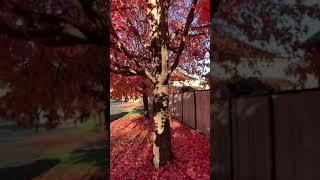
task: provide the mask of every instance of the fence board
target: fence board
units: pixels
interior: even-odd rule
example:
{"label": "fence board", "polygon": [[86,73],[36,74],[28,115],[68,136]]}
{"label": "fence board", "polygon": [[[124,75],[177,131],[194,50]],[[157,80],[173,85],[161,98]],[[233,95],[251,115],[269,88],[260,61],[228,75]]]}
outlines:
{"label": "fence board", "polygon": [[196,100],[196,118],[197,130],[207,135],[211,134],[210,133],[210,91],[197,91],[195,92],[196,96],[195,98]]}
{"label": "fence board", "polygon": [[183,93],[182,98],[183,96],[183,122],[187,125],[195,129],[195,110],[194,93],[192,92],[185,92],[187,93]]}
{"label": "fence board", "polygon": [[[221,102],[221,106],[216,103],[218,99],[214,99],[213,103],[212,116],[212,131],[211,136],[212,134],[213,148],[214,152],[211,154],[214,155],[213,173],[213,179],[229,180],[233,180],[231,164],[232,157],[231,156],[232,149],[231,144],[231,139],[230,134],[231,136],[230,119],[229,113],[230,103],[225,99],[219,99],[219,102]],[[211,96],[212,100],[214,96]]]}
{"label": "fence board", "polygon": [[176,108],[175,105],[176,100],[175,95],[171,95],[169,99],[169,108],[170,114],[174,115],[175,109]]}
{"label": "fence board", "polygon": [[183,111],[182,113],[183,109],[182,100],[181,94],[175,94],[175,118],[181,121],[182,121],[183,116],[182,118]]}
{"label": "fence board", "polygon": [[275,149],[276,161],[276,179],[281,179],[302,180],[300,179],[316,180],[320,179],[320,173],[319,169],[320,165],[320,145],[319,141],[320,137],[320,133],[319,129],[320,125],[319,117],[320,115],[319,109],[320,101],[320,92],[303,92],[298,94],[290,94],[273,96],[275,109],[274,110],[275,133],[276,141]]}
{"label": "fence board", "polygon": [[[298,92],[288,92],[269,95],[251,96],[244,96],[231,99],[231,107],[228,111],[232,117],[227,121],[227,116],[219,116],[215,114],[214,119],[214,128],[215,162],[215,178],[237,180],[265,180],[282,179],[299,180],[303,179],[314,180],[320,179],[320,173],[319,169],[320,165],[320,133],[319,129],[320,125],[320,113],[319,109],[320,105],[320,91],[302,91]],[[223,118],[226,122],[222,123]]]}
{"label": "fence board", "polygon": [[269,118],[269,104],[268,97],[256,97],[252,98],[243,98],[235,99],[232,103],[232,132],[233,156],[233,170],[234,178],[238,180],[271,180],[271,147]]}

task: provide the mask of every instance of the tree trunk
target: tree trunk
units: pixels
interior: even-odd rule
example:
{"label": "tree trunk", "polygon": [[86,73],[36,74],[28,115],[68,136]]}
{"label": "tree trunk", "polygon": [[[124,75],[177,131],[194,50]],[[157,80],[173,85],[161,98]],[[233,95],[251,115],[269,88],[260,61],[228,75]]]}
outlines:
{"label": "tree trunk", "polygon": [[39,133],[39,127],[40,121],[39,123],[40,119],[38,117],[36,120],[35,128],[35,132],[38,133]]}
{"label": "tree trunk", "polygon": [[157,84],[156,83],[154,92],[153,109],[153,118],[155,130],[154,129],[153,140],[153,163],[156,168],[158,168],[163,165],[167,164],[169,162],[174,158],[173,155],[171,148],[171,137],[169,117],[169,110],[168,106],[169,102],[168,89],[168,84]]}
{"label": "tree trunk", "polygon": [[35,120],[34,123],[35,132],[38,133],[39,133],[39,131],[40,127],[39,129],[40,122],[40,118],[38,113],[35,114],[37,115],[34,115]]}
{"label": "tree trunk", "polygon": [[77,127],[77,123],[78,119],[76,117],[73,121],[75,127]]}
{"label": "tree trunk", "polygon": [[149,21],[151,26],[150,27],[150,33],[151,45],[150,43],[151,54],[153,61],[154,68],[152,72],[153,92],[154,97],[153,102],[153,120],[154,124],[153,141],[153,163],[154,167],[158,168],[166,164],[171,161],[174,157],[171,148],[171,137],[169,117],[169,97],[168,90],[169,68],[169,57],[168,44],[169,40],[168,19],[168,13],[169,1],[165,0],[149,0],[149,3],[153,4],[155,8],[154,8],[149,11],[150,15],[153,19]]}
{"label": "tree trunk", "polygon": [[99,112],[95,110],[94,112],[93,112],[95,117],[96,127],[102,127],[102,123],[101,116],[100,117],[101,113],[99,113]]}
{"label": "tree trunk", "polygon": [[144,116],[145,118],[149,118],[150,117],[149,114],[148,98],[147,90],[144,89],[143,92],[143,98],[144,112]]}

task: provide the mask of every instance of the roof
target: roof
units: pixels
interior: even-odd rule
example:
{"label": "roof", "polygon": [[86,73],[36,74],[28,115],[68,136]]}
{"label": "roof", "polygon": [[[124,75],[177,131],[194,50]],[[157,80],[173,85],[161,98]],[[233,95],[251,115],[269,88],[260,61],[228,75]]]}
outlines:
{"label": "roof", "polygon": [[295,84],[295,83],[287,79],[281,78],[265,77],[266,78],[261,78],[261,80],[262,82],[267,84],[273,87],[274,88],[288,89],[292,88]]}
{"label": "roof", "polygon": [[189,76],[185,74],[178,70],[174,71],[170,77],[170,80],[177,81],[181,81],[192,80],[190,81],[195,80],[196,80],[198,79]]}
{"label": "roof", "polygon": [[302,43],[304,44],[302,45],[320,45],[320,31],[314,34]]}
{"label": "roof", "polygon": [[218,34],[214,35],[213,34],[213,39],[212,43],[219,45],[219,50],[222,51],[241,57],[252,58],[261,58],[263,57],[268,58],[274,58],[278,56],[278,55],[259,48],[249,44],[234,37],[229,33],[224,32],[219,30]]}

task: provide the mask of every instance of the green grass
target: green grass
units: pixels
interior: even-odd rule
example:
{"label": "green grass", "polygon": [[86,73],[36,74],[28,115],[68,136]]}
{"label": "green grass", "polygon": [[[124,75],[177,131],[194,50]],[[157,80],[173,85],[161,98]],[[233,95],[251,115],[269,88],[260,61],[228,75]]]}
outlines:
{"label": "green grass", "polygon": [[13,121],[2,121],[4,122],[0,122],[0,130],[13,130],[11,131],[16,130],[18,129],[18,128],[15,122]]}

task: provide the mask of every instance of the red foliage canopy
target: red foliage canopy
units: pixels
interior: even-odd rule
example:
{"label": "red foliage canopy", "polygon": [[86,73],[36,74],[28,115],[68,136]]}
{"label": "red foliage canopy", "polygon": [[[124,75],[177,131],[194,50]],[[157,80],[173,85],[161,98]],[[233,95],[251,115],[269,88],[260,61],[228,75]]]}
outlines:
{"label": "red foliage canopy", "polygon": [[[116,73],[127,75],[139,75],[144,74],[144,70],[152,72],[155,66],[151,61],[152,54],[149,47],[152,46],[150,41],[151,25],[152,18],[148,14],[148,9],[153,9],[152,5],[145,1],[130,0],[125,3],[119,0],[111,1],[110,12],[110,20],[111,18],[110,30],[111,40],[110,38],[111,70]],[[202,71],[204,67],[208,67],[208,62],[204,61],[204,56],[209,50],[209,17],[208,0],[191,1],[183,0],[171,1],[169,8],[169,15],[168,19],[169,37],[168,41],[170,53],[169,54],[169,61],[171,72],[178,67],[186,71],[191,74],[196,74],[203,75]]]}
{"label": "red foliage canopy", "polygon": [[67,1],[60,0],[43,2],[31,0],[21,2],[14,0],[6,0],[0,2],[0,23],[2,27],[0,31],[3,35],[0,37],[1,45],[0,49],[2,57],[0,62],[1,72],[0,80],[2,84],[8,85],[9,91],[5,96],[1,97],[1,103],[2,115],[11,116],[16,120],[20,122],[31,123],[40,106],[45,111],[49,112],[48,117],[50,121],[54,121],[58,120],[57,109],[61,107],[66,118],[72,116],[75,109],[83,112],[87,112],[93,109],[98,110],[105,108],[103,103],[107,98],[104,94],[102,89],[107,87],[106,76],[107,64],[104,60],[108,26],[106,14],[107,8],[104,1],[87,1],[83,0]]}

